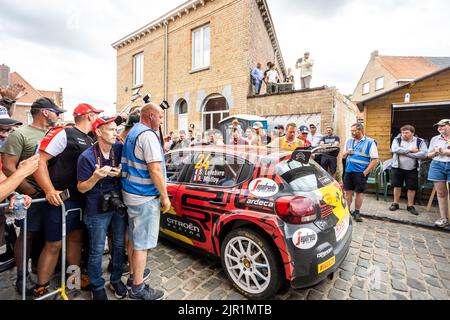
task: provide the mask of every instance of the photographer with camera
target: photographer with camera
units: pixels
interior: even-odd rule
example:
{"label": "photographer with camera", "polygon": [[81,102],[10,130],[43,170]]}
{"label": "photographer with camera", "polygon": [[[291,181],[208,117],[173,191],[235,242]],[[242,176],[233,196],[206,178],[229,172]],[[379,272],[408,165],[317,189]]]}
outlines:
{"label": "photographer with camera", "polygon": [[126,220],[126,213],[127,209],[121,199],[120,189],[121,161],[122,144],[117,141],[117,125],[114,118],[99,117],[93,125],[92,132],[97,136],[97,143],[82,153],[78,160],[77,170],[78,190],[86,196],[85,216],[84,221],[87,227],[90,241],[89,246],[88,272],[90,280],[93,300],[108,300],[104,286],[106,281],[102,278],[102,258],[109,227],[111,226],[112,236],[112,270],[110,282],[110,288],[118,299],[124,299],[127,295],[127,289],[121,280],[124,256]]}

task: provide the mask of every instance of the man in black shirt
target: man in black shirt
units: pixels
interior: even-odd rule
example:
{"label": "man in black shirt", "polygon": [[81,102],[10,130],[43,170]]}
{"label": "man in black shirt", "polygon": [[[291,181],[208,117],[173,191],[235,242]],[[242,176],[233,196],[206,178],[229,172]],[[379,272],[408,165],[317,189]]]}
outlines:
{"label": "man in black shirt", "polygon": [[[39,168],[33,176],[43,191],[49,204],[46,209],[44,219],[46,243],[39,260],[38,269],[38,280],[33,298],[41,297],[48,292],[49,281],[56,266],[62,243],[62,216],[60,207],[64,203],[66,210],[75,210],[66,215],[67,253],[67,259],[69,266],[80,266],[82,239],[82,223],[80,218],[82,211],[84,198],[77,188],[77,166],[78,156],[93,145],[93,141],[89,134],[91,132],[93,123],[97,120],[98,116],[104,110],[98,110],[87,104],[80,104],[74,111],[75,127],[58,127],[51,130],[42,141],[40,147],[40,157]],[[70,193],[70,199],[63,202],[60,195],[67,188]]]}
{"label": "man in black shirt", "polygon": [[[335,156],[329,155],[324,153],[321,157],[321,166],[335,178],[336,178],[337,164],[337,157]],[[321,140],[320,145],[322,146],[335,147],[339,147],[340,145],[340,138],[332,133],[334,133],[334,132],[333,128],[329,127],[328,126],[326,130],[326,134]]]}

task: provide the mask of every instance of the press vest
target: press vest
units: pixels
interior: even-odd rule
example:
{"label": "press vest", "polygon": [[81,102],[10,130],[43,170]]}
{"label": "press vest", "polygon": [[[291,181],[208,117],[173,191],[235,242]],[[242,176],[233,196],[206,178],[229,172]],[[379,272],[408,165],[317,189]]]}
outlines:
{"label": "press vest", "polygon": [[353,150],[353,154],[348,155],[346,162],[346,172],[364,172],[368,167],[371,161],[370,150],[372,146],[375,142],[372,138],[365,137],[365,139],[358,142],[358,143],[355,147],[354,144],[355,139],[350,139],[347,144],[347,150]]}
{"label": "press vest", "polygon": [[[135,153],[135,149],[139,136],[146,132],[150,132],[155,135],[158,141],[159,141],[157,133],[150,128],[138,122],[129,133],[124,144],[122,152],[122,189],[126,192],[132,194],[151,197],[155,196],[159,196],[161,195],[152,181],[148,170],[147,163],[143,160],[136,157]],[[166,171],[165,164],[162,162],[163,177],[166,177]],[[164,160],[164,152],[160,143],[160,150]]]}

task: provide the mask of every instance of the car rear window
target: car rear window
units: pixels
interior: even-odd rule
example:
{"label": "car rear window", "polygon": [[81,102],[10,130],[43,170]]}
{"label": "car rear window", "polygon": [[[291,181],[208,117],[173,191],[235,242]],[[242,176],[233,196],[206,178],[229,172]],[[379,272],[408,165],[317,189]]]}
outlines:
{"label": "car rear window", "polygon": [[308,192],[320,189],[333,183],[333,178],[315,162],[311,162],[307,164],[303,164],[297,161],[291,160],[287,160],[279,163],[275,168],[276,172],[290,187],[292,191]]}

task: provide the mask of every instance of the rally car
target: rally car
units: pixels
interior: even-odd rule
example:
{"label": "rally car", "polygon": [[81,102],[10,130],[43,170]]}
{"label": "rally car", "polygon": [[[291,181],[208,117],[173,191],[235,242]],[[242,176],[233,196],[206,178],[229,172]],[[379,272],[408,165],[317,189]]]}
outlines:
{"label": "rally car", "polygon": [[352,232],[352,225],[347,204],[340,186],[332,177],[310,158],[313,152],[299,149],[292,153],[260,147],[240,146],[194,147],[167,153],[166,158],[169,196],[173,206],[167,214],[162,214],[160,230],[163,235],[184,243],[220,258],[225,272],[237,290],[249,299],[266,299],[277,293],[283,283],[289,282],[293,288],[303,288],[312,286],[331,276],[343,261],[349,249]]}

